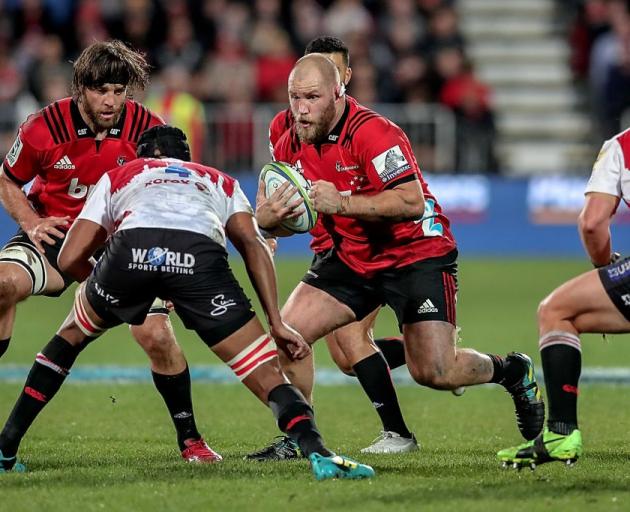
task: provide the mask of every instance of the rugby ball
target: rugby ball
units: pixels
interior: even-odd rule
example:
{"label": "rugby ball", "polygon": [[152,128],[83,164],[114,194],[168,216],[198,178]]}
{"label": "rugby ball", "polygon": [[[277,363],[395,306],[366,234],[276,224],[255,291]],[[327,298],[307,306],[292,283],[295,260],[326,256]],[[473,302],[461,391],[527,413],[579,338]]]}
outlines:
{"label": "rugby ball", "polygon": [[290,198],[289,202],[297,201],[300,197],[304,201],[301,207],[304,211],[300,216],[282,221],[281,226],[286,229],[295,233],[305,233],[309,231],[314,227],[317,220],[317,213],[313,207],[312,203],[309,196],[310,184],[302,175],[298,170],[289,164],[282,162],[272,162],[265,165],[262,169],[260,175],[260,179],[264,185],[265,196],[268,198],[285,183],[288,181],[297,189],[294,195]]}

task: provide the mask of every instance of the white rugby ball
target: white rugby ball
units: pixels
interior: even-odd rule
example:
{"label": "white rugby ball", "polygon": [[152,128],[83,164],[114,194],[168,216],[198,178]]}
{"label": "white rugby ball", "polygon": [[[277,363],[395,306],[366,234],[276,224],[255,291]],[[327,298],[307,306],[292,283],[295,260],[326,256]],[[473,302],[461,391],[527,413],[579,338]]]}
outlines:
{"label": "white rugby ball", "polygon": [[314,227],[317,220],[317,213],[313,207],[312,203],[309,196],[310,184],[302,175],[299,171],[289,164],[282,162],[272,162],[265,165],[262,169],[260,175],[260,179],[264,184],[265,196],[268,198],[279,188],[288,181],[297,189],[293,196],[290,198],[289,202],[297,201],[300,197],[305,202],[299,207],[305,211],[297,217],[285,220],[281,222],[281,226],[290,231],[297,233],[305,233],[309,231]]}

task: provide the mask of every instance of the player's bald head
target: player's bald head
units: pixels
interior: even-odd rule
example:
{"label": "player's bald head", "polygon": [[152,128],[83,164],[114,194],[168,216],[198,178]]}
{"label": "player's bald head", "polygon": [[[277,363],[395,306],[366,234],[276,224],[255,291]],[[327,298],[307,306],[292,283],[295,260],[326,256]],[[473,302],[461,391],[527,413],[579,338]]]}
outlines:
{"label": "player's bald head", "polygon": [[333,62],[327,57],[318,53],[313,53],[301,57],[296,63],[289,77],[289,82],[308,82],[315,81],[320,83],[325,86],[330,86],[334,87],[340,83],[339,71]]}

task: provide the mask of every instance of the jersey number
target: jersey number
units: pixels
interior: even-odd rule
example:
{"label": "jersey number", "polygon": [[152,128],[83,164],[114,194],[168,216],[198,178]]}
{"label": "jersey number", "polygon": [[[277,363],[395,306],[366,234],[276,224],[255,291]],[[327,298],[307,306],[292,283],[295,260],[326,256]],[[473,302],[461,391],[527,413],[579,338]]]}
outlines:
{"label": "jersey number", "polygon": [[435,211],[435,201],[432,199],[425,199],[425,204],[423,218],[415,222],[421,222],[424,235],[427,236],[443,236],[443,227],[441,223],[436,220],[437,214]]}

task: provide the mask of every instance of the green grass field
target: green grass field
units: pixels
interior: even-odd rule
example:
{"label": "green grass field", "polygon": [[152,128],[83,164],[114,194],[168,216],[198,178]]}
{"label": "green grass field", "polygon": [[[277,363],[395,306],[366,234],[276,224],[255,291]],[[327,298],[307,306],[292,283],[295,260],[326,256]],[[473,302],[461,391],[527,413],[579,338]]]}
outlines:
{"label": "green grass field", "polygon": [[[494,458],[495,450],[520,441],[508,394],[492,386],[470,389],[462,398],[417,387],[401,387],[398,393],[408,422],[423,446],[419,452],[404,456],[360,456],[359,449],[369,444],[380,428],[376,415],[358,386],[318,386],[315,393],[317,420],[330,448],[375,466],[377,477],[369,482],[334,481],[319,483],[312,478],[306,462],[255,464],[242,461],[242,455],[264,444],[277,434],[271,414],[239,385],[213,385],[196,381],[193,389],[199,426],[212,446],[226,457],[223,463],[207,467],[185,465],[178,457],[173,429],[158,395],[150,384],[68,383],[38,420],[22,444],[21,455],[31,472],[0,476],[0,510],[288,510],[453,510],[628,510],[630,506],[630,477],[625,463],[630,459],[628,388],[598,385],[581,387],[580,415],[587,453],[574,469],[552,464],[519,473],[501,470]],[[462,343],[484,351],[503,353],[513,350],[527,351],[538,362],[535,313],[539,300],[559,283],[589,268],[583,261],[535,261],[465,260],[460,267],[459,323],[462,327]],[[31,365],[35,353],[46,343],[70,308],[71,293],[60,299],[35,298],[21,305],[12,345],[0,364]],[[123,326],[107,334],[84,353],[78,364],[146,365],[145,357]],[[630,366],[630,344],[625,336],[583,338],[584,366]],[[178,336],[192,366],[219,363],[206,347],[175,322]],[[307,261],[281,260],[277,263],[284,298],[306,267]],[[0,382],[0,420],[6,418],[21,385]],[[377,336],[396,333],[392,315],[384,311],[377,324]],[[323,344],[316,349],[317,366],[332,366]]]}

